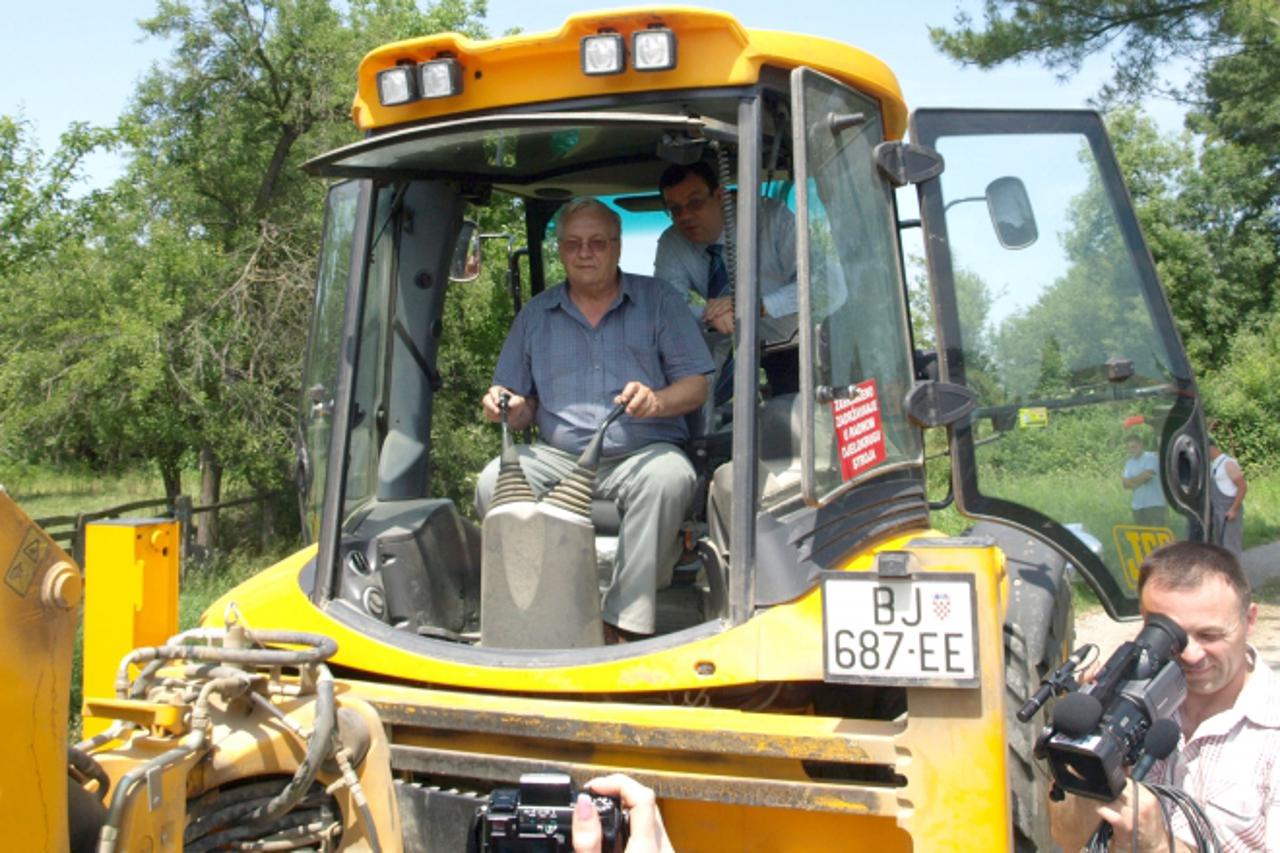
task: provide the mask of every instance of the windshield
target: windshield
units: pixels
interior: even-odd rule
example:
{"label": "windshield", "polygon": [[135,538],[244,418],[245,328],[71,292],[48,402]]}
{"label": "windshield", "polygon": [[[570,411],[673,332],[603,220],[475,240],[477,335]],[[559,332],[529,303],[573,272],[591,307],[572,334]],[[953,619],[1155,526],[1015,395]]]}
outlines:
{"label": "windshield", "polygon": [[347,278],[350,267],[352,241],[355,228],[359,187],[357,182],[345,182],[332,188],[329,192],[303,389],[302,416],[303,448],[301,489],[306,521],[304,533],[312,542],[318,538],[328,464]]}
{"label": "windshield", "polygon": [[[756,372],[760,452],[741,464],[764,466],[761,494],[743,510],[735,505],[731,482],[736,434],[732,380],[748,370],[736,358],[708,359],[717,396],[685,419],[692,442],[680,449],[699,482],[691,492],[689,511],[662,547],[672,563],[688,552],[686,564],[659,566],[652,632],[712,631],[730,617],[728,591],[751,581],[746,569],[730,582],[730,515],[763,507],[776,515],[801,499],[799,365],[817,359],[816,382],[828,396],[816,434],[824,449],[817,466],[824,495],[919,458],[918,442],[898,410],[911,376],[888,185],[875,172],[871,150],[884,137],[876,103],[846,91],[814,95],[814,110],[857,110],[869,117],[864,126],[823,147],[814,134],[808,175],[810,228],[822,238],[804,243],[812,277],[811,350],[802,358],[797,338],[798,186],[792,179],[791,124],[782,93],[771,92],[761,113],[729,126],[739,102],[717,91],[692,118],[674,114],[692,103],[653,105],[653,115],[600,113],[570,129],[560,116],[509,116],[505,127],[495,118],[378,137],[323,158],[327,170],[384,170],[373,186],[362,306],[346,327],[353,338],[348,450],[329,594],[353,612],[397,629],[398,641],[449,640],[448,654],[478,647],[562,649],[564,641],[537,634],[545,626],[572,623],[565,598],[546,614],[508,612],[486,620],[485,607],[516,607],[492,592],[532,578],[577,577],[580,561],[538,538],[559,535],[538,484],[528,520],[516,524],[479,497],[496,460],[500,431],[481,411],[507,331],[520,308],[564,278],[553,220],[564,200],[585,195],[601,199],[622,216],[622,267],[640,287],[672,289],[661,304],[680,312],[681,323],[717,345],[731,335],[702,319],[708,303],[696,276],[713,268],[678,216],[672,217],[658,188],[664,172],[699,161],[725,189],[726,218],[757,210],[757,286],[746,287],[747,265],[734,265],[738,300],[754,299],[761,328],[762,355]],[[589,505],[593,532],[581,549],[601,597],[606,596],[626,552],[626,505],[606,497]],[[476,219],[486,249],[479,275],[468,283],[448,280],[463,218]],[[809,582],[809,573],[776,560],[762,601],[792,596]],[[694,246],[693,260],[671,271],[689,273],[687,280],[654,281],[663,245],[679,245],[677,235]],[[758,163],[739,164],[738,134],[758,134]],[[876,424],[872,433],[835,434],[852,416]],[[852,458],[848,448],[863,439],[874,442],[876,458]],[[850,397],[868,386],[883,405],[866,418],[866,399]],[[740,258],[737,231],[721,222],[708,234],[730,234]],[[485,624],[514,626],[515,634],[488,633]],[[518,444],[543,439],[535,433],[515,436]],[[676,183],[708,179],[684,174]]]}

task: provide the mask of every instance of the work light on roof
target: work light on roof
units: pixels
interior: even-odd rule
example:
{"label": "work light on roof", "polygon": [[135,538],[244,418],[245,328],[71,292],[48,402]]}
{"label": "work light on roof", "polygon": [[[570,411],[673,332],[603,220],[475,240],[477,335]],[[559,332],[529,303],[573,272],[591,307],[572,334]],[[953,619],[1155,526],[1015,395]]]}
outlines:
{"label": "work light on roof", "polygon": [[635,32],[632,37],[633,68],[638,71],[656,71],[673,69],[676,64],[676,41],[674,33],[670,29],[655,27]]}
{"label": "work light on roof", "polygon": [[450,57],[425,62],[419,65],[421,97],[429,99],[446,97],[458,94],[461,89],[461,69],[458,62]]}
{"label": "work light on roof", "polygon": [[581,41],[581,64],[583,72],[588,75],[608,75],[621,73],[625,66],[625,43],[623,37],[616,33],[601,33],[585,37]]}
{"label": "work light on roof", "polygon": [[384,106],[394,106],[404,104],[417,99],[417,95],[415,79],[415,66],[407,65],[399,65],[392,68],[381,71],[377,73],[377,85],[380,103]]}

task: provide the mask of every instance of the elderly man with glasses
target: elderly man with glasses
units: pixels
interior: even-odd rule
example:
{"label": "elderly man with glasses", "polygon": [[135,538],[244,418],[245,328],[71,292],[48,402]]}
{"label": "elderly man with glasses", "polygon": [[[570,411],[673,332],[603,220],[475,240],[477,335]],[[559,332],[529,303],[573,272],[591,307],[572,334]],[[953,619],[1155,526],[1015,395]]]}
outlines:
{"label": "elderly man with glasses", "polygon": [[[699,161],[691,164],[669,166],[659,178],[659,190],[673,223],[659,238],[655,258],[655,277],[669,282],[688,295],[695,314],[707,329],[727,337],[734,330],[734,299],[724,259],[725,225],[724,204],[726,195],[709,163]],[[770,343],[788,341],[795,334],[797,305],[796,282],[795,219],[789,210],[776,200],[762,199],[759,213],[758,266],[761,300],[760,341]],[[798,364],[794,350],[766,354],[762,362],[775,395],[798,391]],[[723,403],[731,391],[731,365],[725,364],[715,387],[716,404]],[[723,360],[729,349],[725,338],[713,339],[713,347]]]}
{"label": "elderly man with glasses", "polygon": [[[681,549],[678,532],[694,495],[695,473],[680,446],[689,437],[684,415],[700,407],[707,397],[713,364],[696,322],[675,289],[649,278],[620,271],[621,223],[617,213],[597,200],[584,198],[570,201],[556,214],[555,231],[567,281],[535,296],[520,312],[508,334],[495,369],[493,384],[482,400],[485,418],[499,422],[501,396],[508,393],[508,423],[517,431],[536,423],[540,441],[519,447],[522,467],[535,492],[543,493],[567,475],[609,410],[625,401],[627,413],[606,431],[595,496],[615,501],[623,511],[614,576],[602,604],[606,641],[633,639],[655,632],[656,589],[668,582]],[[484,469],[477,484],[477,510],[485,514],[499,472],[497,458]]]}

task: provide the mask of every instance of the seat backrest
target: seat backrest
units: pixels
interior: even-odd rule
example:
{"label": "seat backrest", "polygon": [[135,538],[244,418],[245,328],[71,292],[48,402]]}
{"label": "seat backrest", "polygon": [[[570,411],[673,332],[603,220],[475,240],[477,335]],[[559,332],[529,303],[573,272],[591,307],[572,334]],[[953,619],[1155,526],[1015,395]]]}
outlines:
{"label": "seat backrest", "polygon": [[798,394],[782,394],[771,398],[759,409],[758,430],[759,443],[761,458],[767,460],[798,459],[800,455],[801,417]]}

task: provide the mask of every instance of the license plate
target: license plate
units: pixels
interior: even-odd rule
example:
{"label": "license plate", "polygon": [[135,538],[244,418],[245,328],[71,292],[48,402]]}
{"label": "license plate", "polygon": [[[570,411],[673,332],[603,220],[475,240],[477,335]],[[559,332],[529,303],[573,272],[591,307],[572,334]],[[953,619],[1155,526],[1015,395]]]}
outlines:
{"label": "license plate", "polygon": [[823,575],[824,672],[827,682],[913,686],[972,687],[979,685],[974,581],[971,575],[943,573],[918,573],[903,578],[888,578],[866,573],[842,572]]}

